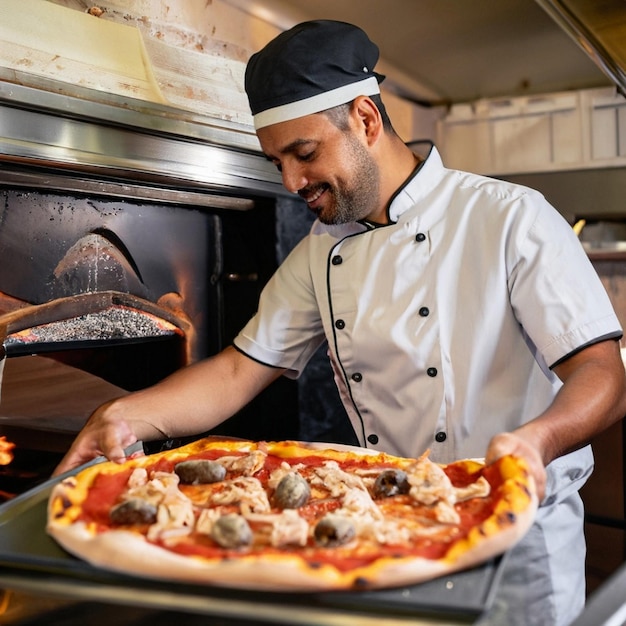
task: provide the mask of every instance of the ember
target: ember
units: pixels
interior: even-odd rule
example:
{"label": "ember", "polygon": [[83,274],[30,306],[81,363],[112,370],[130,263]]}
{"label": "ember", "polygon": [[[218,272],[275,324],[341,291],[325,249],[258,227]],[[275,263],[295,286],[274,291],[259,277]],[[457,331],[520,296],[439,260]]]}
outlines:
{"label": "ember", "polygon": [[125,307],[117,306],[100,312],[87,314],[67,320],[50,323],[9,335],[5,342],[6,346],[25,343],[71,341],[102,339],[106,340],[123,338],[144,337],[151,337],[176,334],[178,328],[166,321],[144,312],[138,312]]}
{"label": "ember", "polygon": [[13,459],[13,455],[12,451],[15,446],[15,444],[11,442],[7,441],[5,436],[0,436],[0,465],[6,465],[10,464]]}

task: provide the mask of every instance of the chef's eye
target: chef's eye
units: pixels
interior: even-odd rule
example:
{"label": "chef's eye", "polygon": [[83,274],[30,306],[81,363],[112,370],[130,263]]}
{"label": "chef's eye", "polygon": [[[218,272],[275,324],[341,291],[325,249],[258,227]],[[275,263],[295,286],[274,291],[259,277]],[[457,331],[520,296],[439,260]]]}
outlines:
{"label": "chef's eye", "polygon": [[315,151],[311,151],[313,152],[308,152],[303,154],[299,154],[298,156],[298,160],[305,162],[311,161],[314,157],[315,155]]}

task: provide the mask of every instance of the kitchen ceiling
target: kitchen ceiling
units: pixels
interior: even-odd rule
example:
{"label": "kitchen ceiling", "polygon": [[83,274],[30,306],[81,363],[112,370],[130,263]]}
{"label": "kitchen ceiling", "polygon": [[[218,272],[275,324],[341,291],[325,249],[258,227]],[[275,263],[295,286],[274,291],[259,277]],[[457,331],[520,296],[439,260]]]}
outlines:
{"label": "kitchen ceiling", "polygon": [[[326,18],[351,22],[363,28],[380,47],[382,65],[379,70],[388,75],[388,85],[404,96],[430,104],[467,102],[482,98],[519,96],[567,90],[608,86],[614,84],[592,59],[535,0],[276,0],[270,3],[263,1],[264,9],[270,7],[278,25],[286,28],[304,19]],[[612,4],[621,14],[623,34],[626,21],[626,0],[585,0],[605,13]]]}

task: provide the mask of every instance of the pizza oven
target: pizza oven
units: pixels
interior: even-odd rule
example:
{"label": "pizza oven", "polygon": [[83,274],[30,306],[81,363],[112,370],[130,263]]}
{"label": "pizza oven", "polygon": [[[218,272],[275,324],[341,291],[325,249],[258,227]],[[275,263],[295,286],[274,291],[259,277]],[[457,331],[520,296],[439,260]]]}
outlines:
{"label": "pizza oven", "polygon": [[[288,203],[276,174],[257,150],[251,130],[225,122],[218,124],[164,107],[143,108],[129,101],[99,94],[99,102],[16,85],[0,84],[0,373],[0,435],[13,444],[14,461],[0,468],[0,490],[7,498],[47,476],[89,414],[102,401],[151,385],[184,365],[215,353],[228,344],[255,309],[261,287],[277,266],[276,205]],[[253,405],[222,427],[228,434],[258,438],[297,437],[297,413],[294,384],[281,379]],[[261,417],[246,420],[252,410]]]}

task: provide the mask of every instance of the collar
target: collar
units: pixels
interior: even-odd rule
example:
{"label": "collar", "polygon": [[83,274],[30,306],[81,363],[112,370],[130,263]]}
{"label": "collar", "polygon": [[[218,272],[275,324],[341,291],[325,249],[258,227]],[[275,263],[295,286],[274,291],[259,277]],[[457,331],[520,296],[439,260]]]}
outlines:
{"label": "collar", "polygon": [[438,185],[444,174],[444,166],[438,151],[434,145],[430,143],[430,148],[425,159],[415,170],[411,176],[402,187],[400,187],[392,198],[388,208],[388,214],[390,222],[396,223],[404,213],[410,209],[435,187]]}

